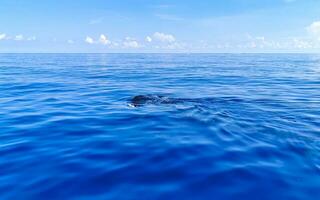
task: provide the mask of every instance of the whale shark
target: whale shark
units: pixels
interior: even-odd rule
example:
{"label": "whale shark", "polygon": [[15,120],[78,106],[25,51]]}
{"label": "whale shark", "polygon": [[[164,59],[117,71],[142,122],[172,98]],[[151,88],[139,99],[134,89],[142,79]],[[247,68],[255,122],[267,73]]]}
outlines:
{"label": "whale shark", "polygon": [[244,100],[232,97],[226,97],[206,98],[175,98],[162,95],[138,95],[133,97],[129,100],[129,106],[134,107],[141,107],[147,105],[153,105],[170,104],[189,103],[204,104],[208,103],[229,102],[240,102]]}
{"label": "whale shark", "polygon": [[139,95],[135,96],[130,100],[129,105],[133,107],[140,107],[149,104],[173,104],[178,102],[178,99],[175,99],[160,95]]}

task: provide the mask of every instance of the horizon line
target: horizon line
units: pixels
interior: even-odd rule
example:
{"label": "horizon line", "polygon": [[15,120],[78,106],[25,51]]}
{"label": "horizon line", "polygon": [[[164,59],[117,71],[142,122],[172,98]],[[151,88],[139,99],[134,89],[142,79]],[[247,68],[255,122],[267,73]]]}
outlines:
{"label": "horizon line", "polygon": [[320,54],[320,52],[0,52],[0,54]]}

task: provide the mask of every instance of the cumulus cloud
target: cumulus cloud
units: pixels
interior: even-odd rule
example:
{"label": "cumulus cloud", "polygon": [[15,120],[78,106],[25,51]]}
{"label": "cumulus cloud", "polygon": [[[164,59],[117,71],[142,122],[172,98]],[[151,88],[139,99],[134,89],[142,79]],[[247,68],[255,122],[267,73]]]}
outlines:
{"label": "cumulus cloud", "polygon": [[96,40],[89,36],[86,37],[85,42],[89,44],[96,44],[109,45],[113,43],[107,38],[109,37],[105,36],[107,35],[101,34],[99,38]]}
{"label": "cumulus cloud", "polygon": [[242,48],[248,48],[252,49],[257,48],[263,49],[265,48],[278,49],[282,48],[282,44],[281,44],[278,42],[271,39],[268,39],[264,36],[252,36],[248,34],[247,35],[247,40],[246,44],[240,44],[236,45],[237,47]]}
{"label": "cumulus cloud", "polygon": [[291,37],[283,38],[280,40],[275,40],[261,36],[255,36],[247,35],[247,41],[243,43],[239,43],[235,46],[240,49],[257,49],[264,50],[262,49],[271,50],[298,50],[315,49],[319,48],[319,43],[315,42],[313,38],[307,37]]}
{"label": "cumulus cloud", "polygon": [[319,40],[320,40],[320,21],[315,21],[317,22],[314,22],[310,25],[307,27],[307,30],[308,32]]}
{"label": "cumulus cloud", "polygon": [[85,40],[85,42],[89,44],[93,44],[94,42],[93,38],[89,37],[88,35]]}
{"label": "cumulus cloud", "polygon": [[24,36],[20,34],[21,35],[17,35],[13,38],[15,39],[13,40],[20,41],[24,40]]}
{"label": "cumulus cloud", "polygon": [[2,40],[6,39],[6,34],[0,34],[0,40]]}
{"label": "cumulus cloud", "polygon": [[156,32],[150,36],[145,37],[145,41],[148,47],[151,47],[157,49],[171,50],[176,49],[182,50],[187,48],[187,44],[185,43],[178,42],[175,37],[171,34],[164,33],[160,32]]}
{"label": "cumulus cloud", "polygon": [[139,48],[139,43],[136,41],[125,41],[123,44],[125,48]]}
{"label": "cumulus cloud", "polygon": [[111,43],[107,37],[103,34],[101,34],[99,40],[100,43],[104,45],[108,45],[111,44]]}
{"label": "cumulus cloud", "polygon": [[36,37],[35,36],[29,37],[25,37],[25,36],[21,34],[14,36],[9,36],[3,33],[4,34],[0,34],[0,40],[6,40],[21,41],[35,41],[36,39]]}
{"label": "cumulus cloud", "polygon": [[[134,48],[140,48],[144,46],[135,39],[130,37],[126,37],[125,39],[116,41],[110,41],[106,35],[102,34],[96,39],[89,36],[86,37],[85,42],[89,44],[105,45],[106,46],[109,48],[125,48],[129,49]],[[71,40],[66,41],[70,44],[73,44],[73,41]]]}
{"label": "cumulus cloud", "polygon": [[27,38],[27,41],[35,41],[37,38],[34,36]]}
{"label": "cumulus cloud", "polygon": [[141,46],[135,39],[128,37],[126,37],[124,42],[123,43],[124,48],[140,48]]}
{"label": "cumulus cloud", "polygon": [[9,38],[14,40],[17,41],[35,41],[36,39],[36,37],[35,36],[29,37],[25,37],[24,35],[20,34],[21,35],[17,35],[12,38]]}
{"label": "cumulus cloud", "polygon": [[162,33],[158,32],[155,32],[153,35],[153,39],[157,41],[164,42],[172,43],[176,41],[175,37],[173,35],[169,34]]}
{"label": "cumulus cloud", "polygon": [[292,38],[293,46],[294,48],[303,49],[307,49],[312,48],[314,47],[312,43],[309,41],[297,38]]}
{"label": "cumulus cloud", "polygon": [[149,36],[148,35],[145,39],[145,41],[150,42],[148,43],[152,42],[152,38]]}

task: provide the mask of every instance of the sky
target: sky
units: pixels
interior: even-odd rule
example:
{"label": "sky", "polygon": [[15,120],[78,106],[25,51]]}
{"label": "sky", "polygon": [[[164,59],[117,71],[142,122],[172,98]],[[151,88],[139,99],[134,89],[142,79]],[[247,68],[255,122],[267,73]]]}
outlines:
{"label": "sky", "polygon": [[13,53],[115,53],[119,52],[128,53],[163,53],[167,52],[180,53],[270,53],[289,53],[293,52],[304,53],[320,53],[320,0],[184,0],[0,0],[0,52]]}

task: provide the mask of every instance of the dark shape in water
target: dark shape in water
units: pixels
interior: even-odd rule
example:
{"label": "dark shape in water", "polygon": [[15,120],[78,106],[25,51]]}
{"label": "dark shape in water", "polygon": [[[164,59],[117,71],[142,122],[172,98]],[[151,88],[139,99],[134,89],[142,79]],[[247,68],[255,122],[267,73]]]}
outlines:
{"label": "dark shape in water", "polygon": [[130,105],[134,107],[138,107],[142,106],[146,104],[172,104],[177,103],[178,99],[169,98],[164,96],[156,95],[140,95],[133,97],[130,102]]}
{"label": "dark shape in water", "polygon": [[129,105],[133,107],[140,107],[149,104],[170,104],[187,103],[206,104],[217,103],[222,102],[226,103],[227,102],[242,102],[242,100],[237,98],[232,97],[228,97],[204,98],[173,98],[165,96],[157,95],[139,95],[134,97],[130,100],[130,101]]}

